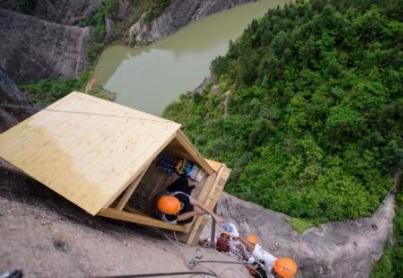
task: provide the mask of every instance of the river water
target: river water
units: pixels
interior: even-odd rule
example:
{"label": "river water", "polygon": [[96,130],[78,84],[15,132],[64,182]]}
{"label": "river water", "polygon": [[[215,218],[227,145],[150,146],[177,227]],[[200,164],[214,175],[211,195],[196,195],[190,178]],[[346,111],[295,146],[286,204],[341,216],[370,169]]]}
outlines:
{"label": "river water", "polygon": [[225,54],[228,48],[229,40],[235,40],[254,18],[262,17],[267,10],[284,4],[286,0],[261,0],[257,2],[242,5],[236,8],[210,16],[190,24],[167,38],[142,48],[131,48],[121,45],[112,46],[106,49],[101,56],[95,70],[97,83],[103,85],[105,89],[116,93],[116,102],[156,115],[161,115],[166,106],[177,99],[179,95],[195,88],[209,75],[209,67],[211,62],[216,56]]}

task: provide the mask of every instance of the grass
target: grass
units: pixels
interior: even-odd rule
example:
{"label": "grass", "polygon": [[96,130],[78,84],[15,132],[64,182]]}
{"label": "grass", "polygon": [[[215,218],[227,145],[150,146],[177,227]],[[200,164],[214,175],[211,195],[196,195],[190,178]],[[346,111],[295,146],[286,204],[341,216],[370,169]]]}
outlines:
{"label": "grass", "polygon": [[288,222],[293,229],[297,232],[301,234],[303,234],[305,231],[314,226],[314,224],[308,220],[299,218],[291,217],[288,221]]}
{"label": "grass", "polygon": [[[89,69],[84,71],[80,76],[74,79],[68,79],[62,78],[45,80],[41,80],[36,82],[18,85],[20,89],[26,92],[28,99],[30,103],[49,104],[54,102],[72,92],[73,91],[84,91],[86,85],[90,79],[93,74],[93,69]],[[109,100],[113,100],[115,96],[114,94],[104,89],[100,86],[94,86],[88,94]]]}

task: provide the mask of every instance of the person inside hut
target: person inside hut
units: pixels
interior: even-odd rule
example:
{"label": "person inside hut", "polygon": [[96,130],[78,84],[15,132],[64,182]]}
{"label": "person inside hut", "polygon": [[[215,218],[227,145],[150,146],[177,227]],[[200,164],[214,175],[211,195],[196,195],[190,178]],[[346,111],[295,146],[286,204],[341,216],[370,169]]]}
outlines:
{"label": "person inside hut", "polygon": [[194,198],[191,197],[191,193],[194,187],[189,185],[188,180],[186,175],[180,175],[182,176],[178,179],[165,190],[157,194],[154,198],[153,204],[155,217],[166,222],[173,224],[186,224],[192,222],[195,216],[206,214],[211,215],[218,224],[223,222],[222,218]]}

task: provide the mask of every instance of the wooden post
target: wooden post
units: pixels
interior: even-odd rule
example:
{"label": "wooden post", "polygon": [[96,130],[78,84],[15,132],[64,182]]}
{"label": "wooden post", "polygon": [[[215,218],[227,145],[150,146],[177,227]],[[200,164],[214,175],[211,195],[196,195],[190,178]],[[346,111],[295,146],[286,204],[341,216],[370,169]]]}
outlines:
{"label": "wooden post", "polygon": [[192,157],[197,164],[201,167],[202,167],[205,172],[209,175],[211,175],[215,172],[212,167],[211,167],[207,161],[192,144],[189,140],[181,130],[178,130],[176,134],[176,138],[178,141]]}
{"label": "wooden post", "polygon": [[[214,218],[212,218],[211,230],[211,234],[210,245],[213,249],[215,246],[215,236],[216,226],[216,222]],[[215,205],[213,212],[216,213],[217,209],[217,205]]]}
{"label": "wooden post", "polygon": [[138,185],[141,181],[149,168],[152,162],[150,163],[148,163],[144,170],[140,173],[140,174],[131,184],[125,191],[123,195],[119,201],[118,205],[115,207],[120,211],[122,211],[126,205],[130,198],[134,192]]}

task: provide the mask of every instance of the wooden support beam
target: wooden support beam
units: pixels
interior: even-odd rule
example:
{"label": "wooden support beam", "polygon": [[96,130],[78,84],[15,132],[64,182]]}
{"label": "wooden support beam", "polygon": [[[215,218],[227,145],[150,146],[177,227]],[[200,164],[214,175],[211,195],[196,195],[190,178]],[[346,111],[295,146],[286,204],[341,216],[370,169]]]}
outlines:
{"label": "wooden support beam", "polygon": [[[209,192],[211,191],[214,185],[215,181],[217,177],[217,173],[214,174],[209,176],[208,176],[206,181],[205,182],[198,195],[195,197],[199,202],[204,203],[206,202]],[[186,224],[186,230],[184,235],[180,235],[179,238],[181,241],[186,242],[188,238],[188,233],[190,233],[198,222],[199,217],[195,217],[197,218],[192,222],[188,224]]]}
{"label": "wooden support beam", "polygon": [[[205,201],[203,202],[208,208],[212,209],[216,206],[219,197],[224,189],[225,184],[230,175],[231,170],[224,165],[223,165],[218,173],[213,186],[210,191]],[[199,216],[195,221],[190,233],[188,234],[186,239],[186,243],[192,245],[197,245],[198,241],[203,229],[207,222],[207,216]]]}
{"label": "wooden support beam", "polygon": [[206,159],[206,160],[212,169],[216,172],[218,172],[222,165],[222,163],[212,160],[208,159]]}
{"label": "wooden support beam", "polygon": [[[210,247],[214,248],[215,246],[215,242],[216,226],[216,222],[214,218],[213,218],[211,223],[211,227],[210,242]],[[213,211],[215,214],[217,211],[217,204],[216,204]]]}
{"label": "wooden support beam", "polygon": [[168,230],[171,230],[181,232],[185,232],[186,227],[182,225],[176,225],[165,222],[148,216],[137,214],[132,213],[124,211],[120,211],[116,209],[112,208],[107,208],[100,211],[98,215],[109,218],[130,222],[142,225],[150,226]]}
{"label": "wooden support beam", "polygon": [[135,178],[133,182],[131,184],[125,191],[118,204],[116,207],[118,210],[122,211],[123,209],[126,205],[136,188],[143,178],[149,168],[151,164],[150,162],[140,174],[137,178]]}
{"label": "wooden support beam", "polygon": [[211,167],[207,161],[192,144],[186,136],[181,130],[178,130],[176,134],[176,138],[178,141],[184,148],[193,158],[196,163],[209,175],[211,175],[215,172],[212,167]]}

